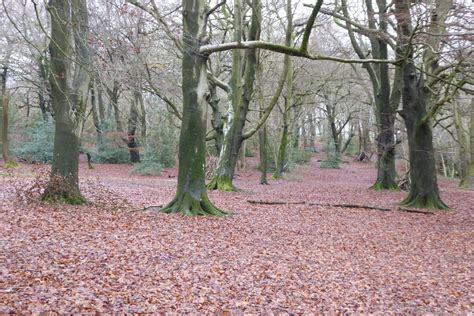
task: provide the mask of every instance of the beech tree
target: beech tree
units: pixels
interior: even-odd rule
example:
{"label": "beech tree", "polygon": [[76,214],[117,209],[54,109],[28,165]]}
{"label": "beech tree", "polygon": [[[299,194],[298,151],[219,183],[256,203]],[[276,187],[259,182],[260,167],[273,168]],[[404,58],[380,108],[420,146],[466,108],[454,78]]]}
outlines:
{"label": "beech tree", "polygon": [[51,59],[50,64],[51,72],[50,76],[51,94],[55,122],[54,151],[51,180],[43,195],[44,200],[59,200],[73,204],[79,204],[85,202],[79,189],[78,169],[79,163],[79,154],[81,134],[85,118],[85,112],[90,79],[90,57],[88,43],[89,30],[87,4],[86,0],[51,0],[48,8],[51,18],[51,35],[49,47]]}
{"label": "beech tree", "polygon": [[[405,58],[402,63],[403,93],[402,92],[403,107],[401,114],[405,121],[409,146],[410,173],[411,185],[409,194],[402,203],[403,205],[419,207],[426,207],[440,209],[447,209],[448,207],[440,198],[437,180],[437,173],[434,154],[432,129],[429,104],[429,95],[425,86],[425,74],[420,71],[416,64],[413,45],[411,41],[414,33],[410,9],[411,2],[407,0],[395,0],[395,16],[397,20],[399,33],[399,41],[401,45],[401,51]],[[431,17],[431,26],[437,30],[444,27],[448,13],[452,5],[452,1],[438,1]],[[430,58],[428,66],[436,64],[434,60],[435,56],[432,52],[425,50],[425,59]],[[440,42],[435,36],[431,36],[431,44],[430,49],[438,50]],[[433,103],[431,110],[435,107]]]}

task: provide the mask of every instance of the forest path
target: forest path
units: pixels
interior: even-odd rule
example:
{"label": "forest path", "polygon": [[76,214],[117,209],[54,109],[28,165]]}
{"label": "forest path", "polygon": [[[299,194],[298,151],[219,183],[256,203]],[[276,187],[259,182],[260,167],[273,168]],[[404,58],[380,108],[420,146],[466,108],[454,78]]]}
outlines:
{"label": "forest path", "polygon": [[[250,204],[246,200],[301,201],[317,203],[352,203],[392,208],[403,198],[405,192],[375,192],[368,189],[375,176],[374,164],[346,163],[339,169],[321,169],[315,157],[309,165],[303,166],[283,180],[270,180],[269,187],[258,184],[259,172],[251,167],[238,173],[235,183],[242,191],[236,192],[210,192],[210,197],[220,207],[235,213],[229,218],[191,218],[180,215],[165,215],[152,210],[131,212],[129,207],[61,206],[12,204],[11,187],[31,182],[32,177],[1,177],[2,192],[9,198],[2,201],[0,212],[0,313],[54,311],[61,313],[94,312],[147,312],[174,311],[180,313],[298,313],[332,312],[465,313],[473,311],[474,231],[474,192],[457,189],[455,181],[440,180],[442,198],[452,207],[452,212],[430,215],[360,209],[302,205],[266,205]],[[162,177],[141,177],[129,174],[130,166],[98,165],[92,170],[81,164],[82,187],[88,197],[112,205],[126,199],[136,208],[166,203],[174,196],[176,170],[167,170]],[[113,193],[94,184],[97,180]]]}

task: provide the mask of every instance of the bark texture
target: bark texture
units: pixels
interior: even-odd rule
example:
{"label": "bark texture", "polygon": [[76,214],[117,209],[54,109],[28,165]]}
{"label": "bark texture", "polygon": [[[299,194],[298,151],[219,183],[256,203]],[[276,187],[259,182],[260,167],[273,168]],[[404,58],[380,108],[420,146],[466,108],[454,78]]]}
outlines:
{"label": "bark texture", "polygon": [[402,116],[405,121],[409,146],[410,176],[411,184],[410,191],[406,199],[402,201],[402,205],[417,207],[424,207],[438,209],[448,209],[447,205],[440,198],[437,180],[437,173],[434,154],[431,121],[426,119],[427,112],[427,90],[424,84],[423,75],[418,73],[415,63],[412,44],[409,42],[413,32],[410,11],[410,2],[406,0],[395,0],[395,7],[399,33],[399,40],[402,45],[404,55],[407,57],[402,66],[403,82],[402,100],[403,104]]}
{"label": "bark texture", "polygon": [[[208,189],[218,189],[224,191],[234,191],[236,189],[232,182],[242,144],[245,139],[243,133],[250,104],[254,88],[255,77],[257,65],[257,49],[250,49],[245,52],[245,69],[243,79],[244,84],[242,88],[242,52],[239,50],[233,50],[232,80],[231,81],[232,93],[231,97],[232,105],[227,117],[227,127],[224,127],[224,138],[215,174],[213,178],[208,185]],[[250,40],[258,40],[260,32],[259,1],[253,0],[253,6],[252,19],[248,36]],[[242,32],[242,20],[241,13],[242,9],[240,1],[234,1],[234,41],[240,41]]]}
{"label": "bark texture", "polygon": [[165,213],[183,213],[187,215],[209,215],[220,216],[227,215],[224,211],[218,209],[212,204],[207,195],[205,183],[206,126],[207,122],[207,92],[208,88],[206,63],[208,59],[206,55],[199,54],[199,49],[205,36],[205,26],[206,2],[202,0],[182,0],[183,12],[183,40],[184,44],[182,68],[183,113],[179,146],[179,165],[177,190],[175,198],[161,210]]}
{"label": "bark texture", "polygon": [[51,58],[50,64],[51,68],[50,82],[55,121],[54,150],[51,179],[42,199],[60,201],[73,204],[79,204],[85,201],[80,192],[78,174],[80,138],[85,117],[85,113],[90,77],[90,59],[88,43],[88,36],[89,32],[87,6],[85,0],[71,0],[59,1],[50,1],[49,10],[51,17],[51,36],[52,40],[49,46]]}

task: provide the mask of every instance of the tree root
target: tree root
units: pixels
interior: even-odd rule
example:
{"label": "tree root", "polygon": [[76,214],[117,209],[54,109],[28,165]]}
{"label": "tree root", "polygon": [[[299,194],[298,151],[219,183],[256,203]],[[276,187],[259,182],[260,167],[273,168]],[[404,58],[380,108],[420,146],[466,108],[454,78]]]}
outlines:
{"label": "tree root", "polygon": [[208,198],[206,194],[201,194],[201,198],[199,200],[193,197],[189,193],[185,193],[180,196],[175,197],[172,201],[161,209],[160,212],[167,213],[167,214],[174,213],[182,213],[186,215],[191,216],[203,215],[221,217],[230,215],[226,212],[221,210],[214,206]]}
{"label": "tree root", "polygon": [[377,191],[385,190],[400,191],[400,190],[399,186],[395,183],[391,184],[384,184],[384,183],[380,181],[376,181],[369,189]]}
{"label": "tree root", "polygon": [[438,196],[430,195],[414,195],[410,193],[399,205],[404,206],[418,208],[425,208],[439,210],[448,210],[449,208]]}
{"label": "tree root", "polygon": [[41,197],[41,201],[49,203],[60,203],[72,205],[77,205],[86,204],[87,200],[78,192],[74,191],[70,192],[66,190],[55,189],[51,188],[47,188]]}
{"label": "tree root", "polygon": [[233,184],[231,179],[227,177],[223,177],[215,176],[208,184],[206,187],[210,190],[218,190],[226,192],[235,192],[239,190],[233,185]]}

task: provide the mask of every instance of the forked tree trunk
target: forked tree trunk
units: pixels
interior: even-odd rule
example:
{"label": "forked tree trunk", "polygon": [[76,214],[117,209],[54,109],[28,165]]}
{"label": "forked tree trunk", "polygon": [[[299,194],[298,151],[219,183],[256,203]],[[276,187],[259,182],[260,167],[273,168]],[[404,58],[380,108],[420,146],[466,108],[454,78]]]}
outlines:
{"label": "forked tree trunk", "polygon": [[[234,174],[242,144],[244,140],[243,132],[249,107],[254,89],[255,76],[257,64],[257,49],[250,49],[245,52],[246,59],[244,77],[244,86],[242,89],[242,76],[241,72],[242,62],[242,53],[238,50],[233,50],[232,81],[231,79],[232,93],[232,112],[229,116],[227,129],[224,134],[224,139],[217,166],[214,177],[208,185],[208,189],[218,189],[224,191],[232,191],[236,190],[233,181]],[[260,23],[258,5],[257,1],[254,0],[253,7],[252,20],[249,33],[249,40],[258,40],[260,32]],[[241,15],[242,9],[240,1],[234,1],[234,41],[241,41],[242,25],[242,19]]]}
{"label": "forked tree trunk", "polygon": [[214,206],[208,198],[205,185],[205,165],[206,143],[207,111],[207,91],[208,87],[206,62],[208,57],[199,53],[199,48],[204,37],[205,28],[206,2],[202,0],[182,0],[183,12],[183,41],[184,45],[182,70],[183,113],[179,146],[179,166],[177,190],[175,198],[161,210],[166,213],[183,213],[187,215],[210,215],[221,216],[227,214]]}
{"label": "forked tree trunk", "polygon": [[51,23],[51,36],[52,40],[49,47],[51,56],[51,72],[50,81],[55,120],[54,150],[51,180],[43,195],[44,200],[58,200],[72,204],[79,204],[85,201],[80,192],[78,175],[80,138],[84,121],[87,96],[90,77],[89,72],[90,58],[88,44],[88,25],[87,6],[85,0],[66,0],[64,1],[54,1],[50,3]]}

